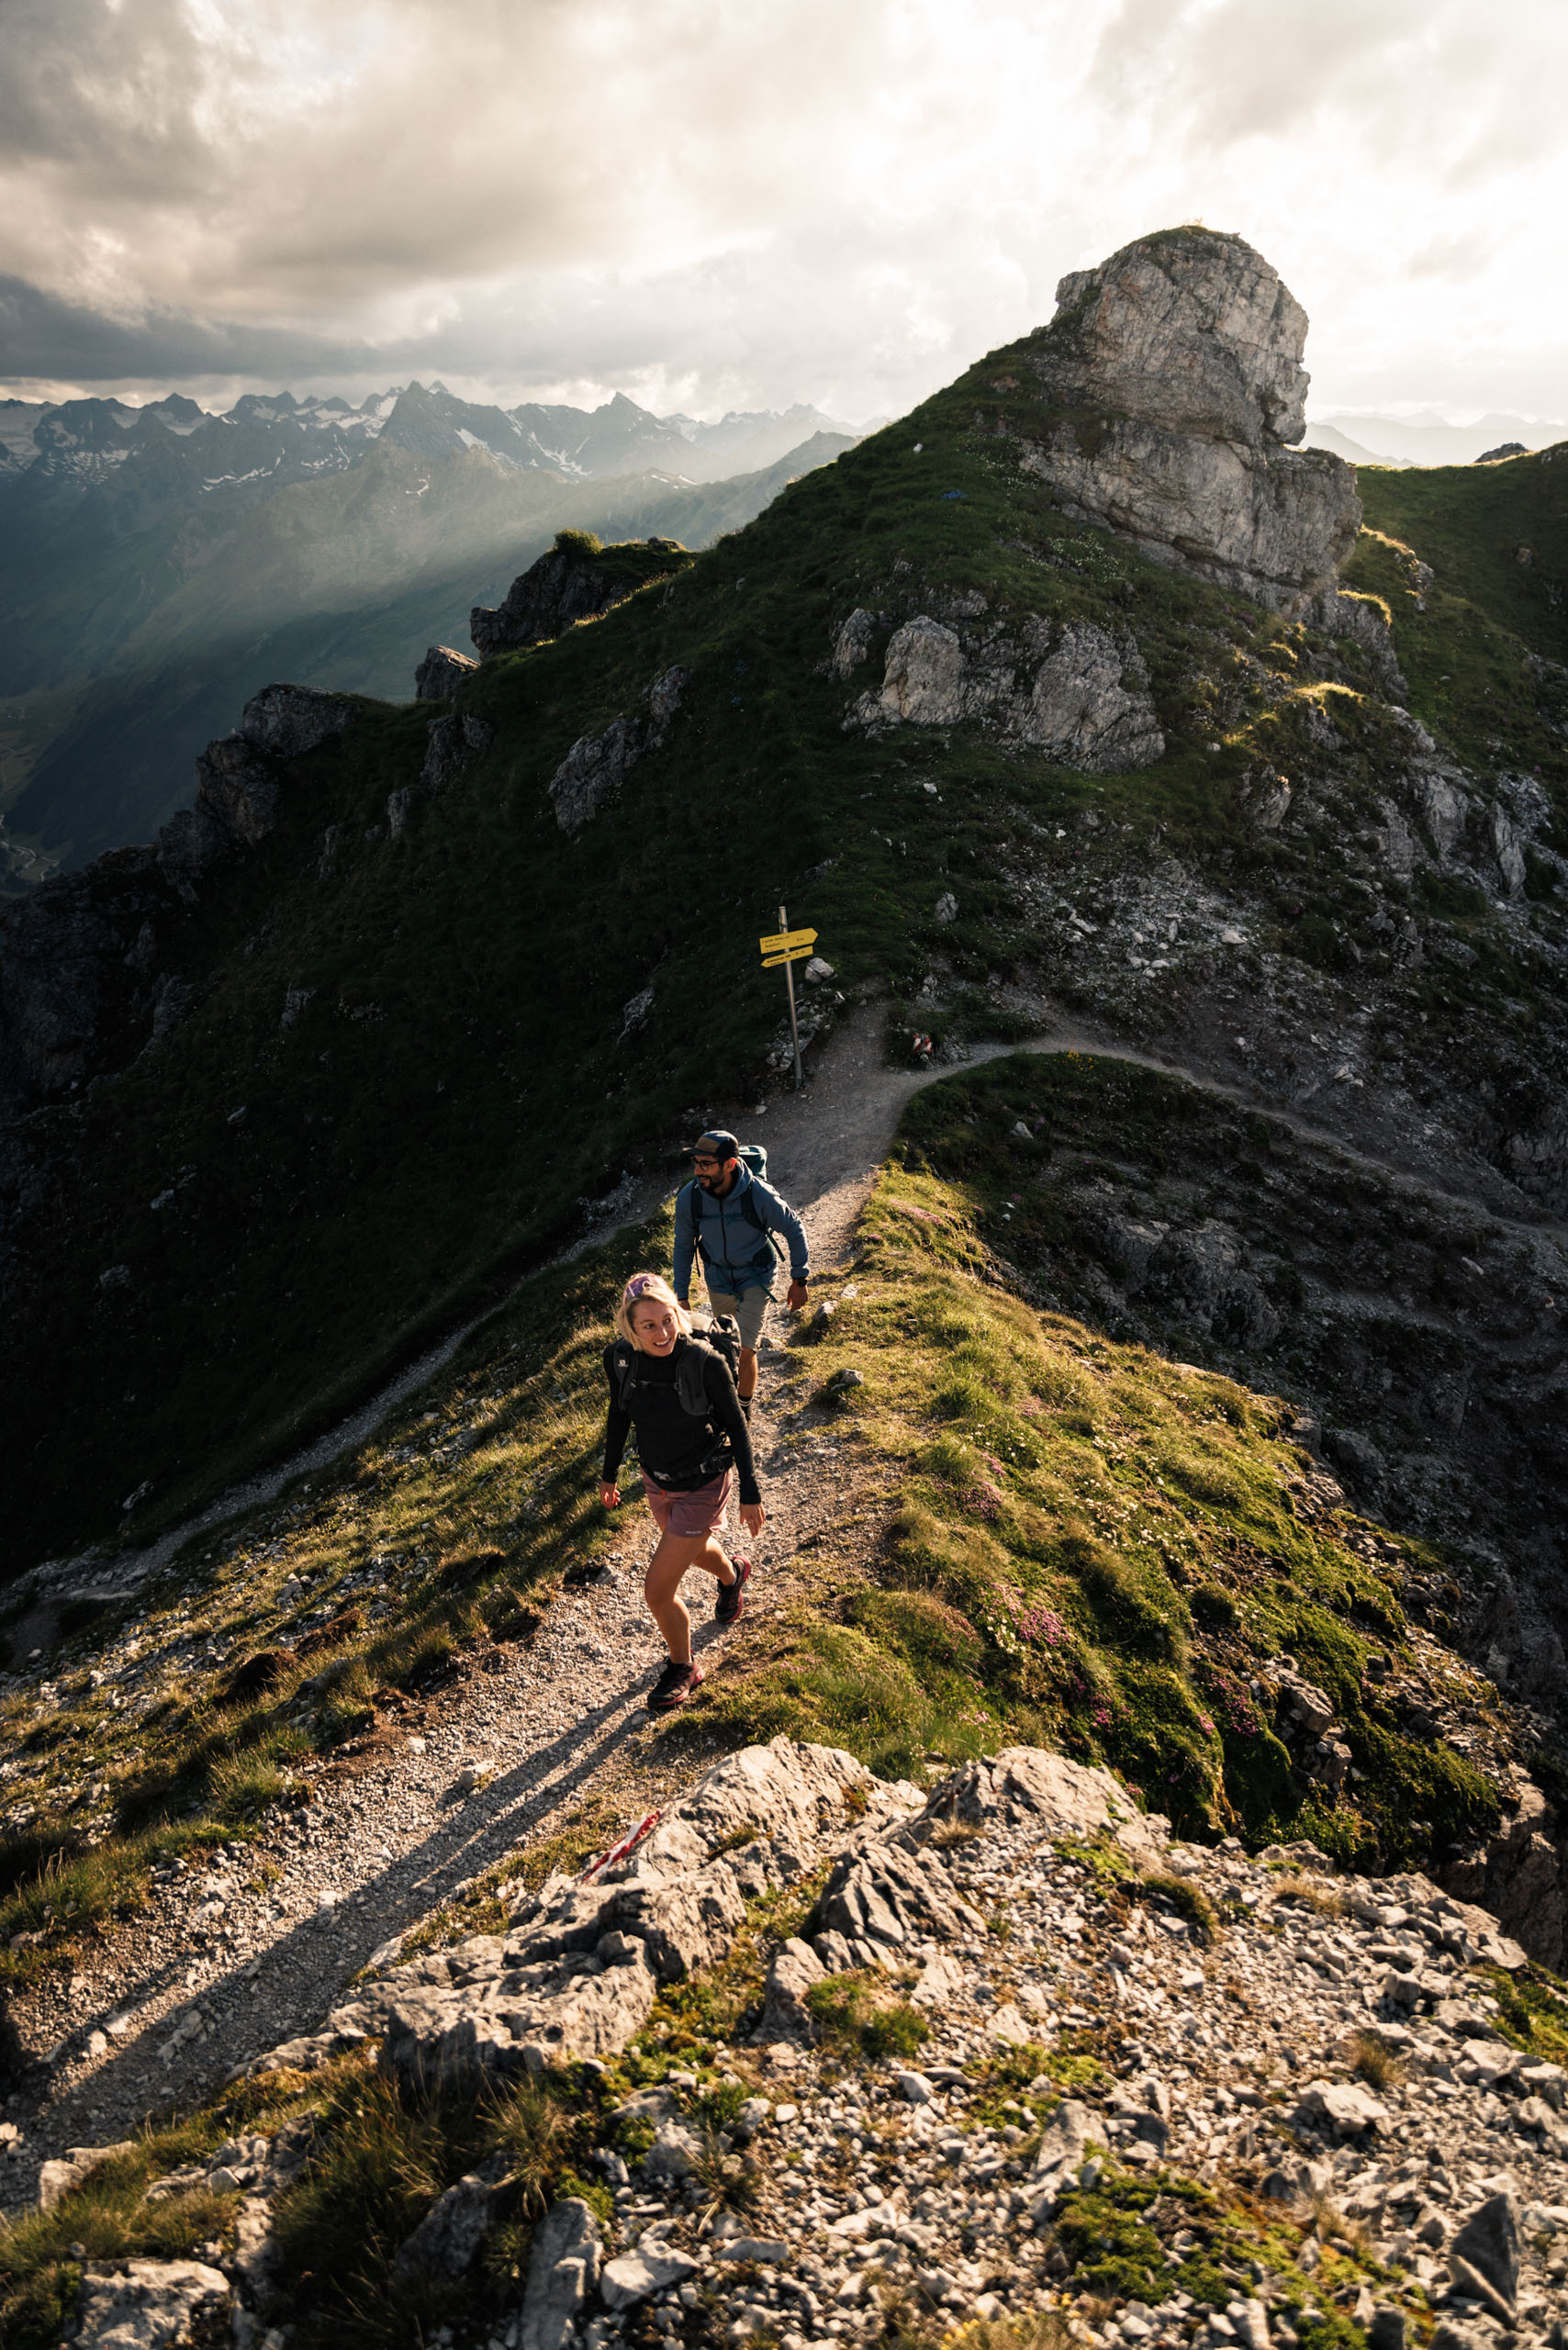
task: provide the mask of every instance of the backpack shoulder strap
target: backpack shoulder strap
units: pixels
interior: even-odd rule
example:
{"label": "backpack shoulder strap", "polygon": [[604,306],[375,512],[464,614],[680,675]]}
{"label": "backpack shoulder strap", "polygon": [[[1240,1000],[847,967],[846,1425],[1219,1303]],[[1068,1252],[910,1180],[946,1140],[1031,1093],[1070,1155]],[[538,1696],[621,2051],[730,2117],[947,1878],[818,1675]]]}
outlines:
{"label": "backpack shoulder strap", "polygon": [[678,1214],[683,1206],[692,1230],[695,1255],[705,1265],[707,1261],[707,1253],[703,1246],[702,1230],[702,1220],[699,1212],[699,1195],[700,1188],[696,1179],[692,1177],[681,1189],[677,1201]]}
{"label": "backpack shoulder strap", "polygon": [[622,1410],[629,1410],[635,1380],[633,1351],[623,1339],[616,1343],[611,1352],[611,1368],[614,1375],[616,1402]]}
{"label": "backpack shoulder strap", "polygon": [[706,1420],[711,1417],[705,1387],[705,1359],[711,1350],[702,1337],[692,1335],[682,1343],[677,1364],[677,1389],[682,1409],[691,1416]]}
{"label": "backpack shoulder strap", "polygon": [[757,1184],[765,1182],[765,1179],[753,1172],[751,1181],[741,1194],[740,1206],[744,1219],[767,1240],[776,1259],[781,1261],[788,1252],[777,1231],[766,1222],[752,1194]]}

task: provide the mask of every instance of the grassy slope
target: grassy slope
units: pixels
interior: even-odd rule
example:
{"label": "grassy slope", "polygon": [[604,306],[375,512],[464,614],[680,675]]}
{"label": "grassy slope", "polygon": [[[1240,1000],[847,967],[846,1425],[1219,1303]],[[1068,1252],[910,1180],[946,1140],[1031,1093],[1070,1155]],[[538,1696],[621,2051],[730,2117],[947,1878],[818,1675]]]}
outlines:
{"label": "grassy slope", "polygon": [[[1280,899],[1282,943],[1306,904],[1344,905],[1322,843],[1258,842],[1238,814],[1256,759],[1294,760],[1317,685],[1298,631],[1056,516],[996,429],[1038,430],[1038,404],[1018,388],[998,396],[993,356],[905,420],[787,490],[753,524],[711,551],[668,599],[655,589],[555,643],[487,666],[469,704],[497,728],[489,755],[418,813],[401,843],[369,837],[423,755],[425,712],[385,710],[303,767],[279,832],[197,911],[181,951],[201,1000],[170,1043],[71,1113],[80,1170],[28,1225],[4,1400],[28,1491],[11,1530],[21,1558],[114,1529],[122,1496],[151,1482],[154,1516],[330,1415],[393,1357],[543,1244],[590,1193],[714,1097],[757,1080],[777,1009],[753,953],[781,897],[814,922],[843,976],[913,989],[938,946],[958,979],[1028,965],[1059,976],[1008,870],[1021,840],[1089,886],[1159,851]],[[846,690],[817,674],[834,628],[856,601],[915,610],[975,588],[996,609],[1088,617],[1138,633],[1170,744],[1160,766],[1137,777],[1086,779],[981,736],[870,742],[842,731]],[[669,746],[637,768],[620,808],[570,842],[554,826],[544,786],[572,739],[608,722],[674,661],[693,673]],[[1388,729],[1350,672],[1334,702],[1352,790],[1373,803]],[[646,1028],[621,1045],[622,1005],[652,980],[656,1001]],[[339,823],[345,853],[326,880],[316,870],[323,826]],[[1103,830],[1054,846],[1058,825],[1092,806]],[[1482,990],[1483,967],[1443,986],[1445,1003]],[[279,1027],[286,991],[315,990],[296,1024]],[[960,919],[939,931],[934,904],[952,886]],[[125,1265],[130,1285],[103,1292],[101,1271]],[[177,1184],[174,1212],[147,1204]]]}
{"label": "grassy slope", "polygon": [[[1037,1147],[1002,1137],[991,1113],[1034,1069],[1005,1063],[935,1087],[913,1104],[868,1211],[857,1255],[825,1284],[840,1303],[827,1337],[794,1338],[781,1397],[791,1441],[820,1423],[825,1381],[845,1367],[865,1372],[835,1424],[868,1494],[896,1486],[868,1578],[819,1547],[792,1617],[732,1649],[688,1716],[649,1737],[705,1750],[783,1730],[831,1739],[895,1774],[1026,1738],[1109,1764],[1200,1840],[1237,1828],[1250,1845],[1305,1835],[1367,1868],[1420,1861],[1488,1824],[1496,1796],[1472,1761],[1392,1718],[1364,1670],[1374,1652],[1433,1674],[1482,1710],[1495,1703],[1473,1675],[1418,1640],[1400,1593],[1420,1553],[1391,1541],[1372,1564],[1346,1540],[1370,1530],[1349,1518],[1302,1516],[1287,1496],[1300,1472],[1276,1403],[1026,1303],[992,1246]],[[248,1832],[303,1751],[398,1735],[403,1707],[491,1639],[520,1639],[567,1571],[614,1539],[593,1505],[592,1462],[602,1411],[598,1357],[612,1299],[629,1264],[666,1253],[665,1221],[532,1280],[375,1445],[216,1542],[192,1545],[129,1631],[108,1617],[78,1628],[50,1707],[8,1706],[0,1729],[48,1817],[5,1849],[0,1970],[21,1982],[137,1893],[150,1863]],[[19,2350],[58,2340],[78,2243],[94,2257],[172,2255],[229,2235],[232,2201],[144,2202],[146,2182],[239,2131],[313,2120],[311,2163],[282,2207],[301,2344],[402,2339],[411,2304],[387,2305],[389,2257],[439,2191],[496,2150],[519,2166],[515,2205],[468,2279],[420,2287],[420,2318],[479,2330],[513,2300],[536,2199],[582,2189],[626,2091],[676,2069],[697,2072],[694,2109],[711,2123],[734,2115],[736,2028],[757,2001],[770,1939],[796,1930],[815,1883],[763,1905],[718,1975],[671,1989],[623,2061],[600,2077],[568,2069],[484,2108],[400,2096],[361,2057],[226,2090],[100,2174],[86,2192],[0,2236],[0,2313]],[[1334,1695],[1364,1779],[1336,1806],[1296,1778],[1247,1685],[1258,1662],[1285,1648]],[[1137,2215],[1148,2195],[1114,2174],[1063,2222],[1090,2280],[1142,2291]],[[1055,2049],[1000,2053],[989,2087],[1031,2130],[1061,2086],[1093,2086],[1100,2042],[1067,2031]],[[374,1600],[386,1608],[247,1706],[213,1703],[238,1658]],[[1295,2235],[1193,2185],[1193,2290],[1208,2256],[1294,2258]],[[1508,2011],[1509,2034],[1541,2056],[1565,2046],[1563,2009],[1549,1982],[1533,1975]],[[493,1873],[529,1883],[604,1841],[617,1823],[595,1818]],[[828,2031],[833,2061],[853,2065],[882,2050],[901,2014]],[[432,1938],[496,1930],[505,1912],[481,1884]],[[1101,1886],[1114,1898],[1159,1898],[1163,1881]]]}
{"label": "grassy slope", "polygon": [[[1560,661],[1568,656],[1568,442],[1526,457],[1492,465],[1400,470],[1359,468],[1358,480],[1366,526],[1410,548],[1434,569],[1436,599],[1462,597],[1491,621],[1541,655]],[[1408,625],[1417,617],[1405,596],[1397,599],[1412,644],[1419,644],[1423,632]]]}

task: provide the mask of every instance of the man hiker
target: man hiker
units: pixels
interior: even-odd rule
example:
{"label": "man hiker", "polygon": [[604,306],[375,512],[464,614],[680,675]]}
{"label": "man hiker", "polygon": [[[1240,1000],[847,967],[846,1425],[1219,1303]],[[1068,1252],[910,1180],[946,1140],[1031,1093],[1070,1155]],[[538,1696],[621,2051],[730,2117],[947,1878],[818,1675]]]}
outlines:
{"label": "man hiker", "polygon": [[679,1191],[676,1211],[673,1285],[681,1305],[686,1306],[695,1260],[700,1258],[713,1313],[732,1315],[740,1327],[741,1349],[736,1394],[747,1408],[756,1385],[758,1344],[778,1261],[773,1235],[781,1235],[787,1243],[790,1268],[787,1302],[790,1312],[799,1312],[807,1302],[809,1255],[807,1239],[799,1216],[764,1179],[767,1155],[756,1147],[746,1155],[759,1162],[756,1170],[744,1161],[738,1139],[727,1130],[713,1130],[701,1135],[693,1149],[693,1180]]}

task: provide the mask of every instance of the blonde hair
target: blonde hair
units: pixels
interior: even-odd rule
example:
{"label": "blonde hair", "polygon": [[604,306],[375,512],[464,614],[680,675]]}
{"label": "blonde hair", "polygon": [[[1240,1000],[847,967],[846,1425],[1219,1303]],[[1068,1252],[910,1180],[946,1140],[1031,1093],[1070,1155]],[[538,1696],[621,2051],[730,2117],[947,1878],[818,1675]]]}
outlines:
{"label": "blonde hair", "polygon": [[689,1315],[666,1280],[655,1273],[641,1273],[631,1277],[623,1290],[613,1318],[616,1334],[635,1348],[639,1348],[633,1323],[633,1312],[638,1304],[651,1304],[673,1309],[681,1335],[689,1335],[691,1326]]}

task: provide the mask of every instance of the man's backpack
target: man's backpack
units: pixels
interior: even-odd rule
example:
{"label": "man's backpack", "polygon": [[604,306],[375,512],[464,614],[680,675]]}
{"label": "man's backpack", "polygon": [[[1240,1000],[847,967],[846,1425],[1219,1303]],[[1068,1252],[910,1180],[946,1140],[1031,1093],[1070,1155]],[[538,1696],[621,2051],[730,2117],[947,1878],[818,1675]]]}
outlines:
{"label": "man's backpack", "polygon": [[[752,1199],[749,1187],[742,1193],[739,1203],[743,1219],[766,1238],[777,1261],[783,1261],[789,1253],[780,1236],[765,1224]],[[766,1147],[756,1143],[737,1145],[737,1157],[756,1181],[766,1182],[767,1179],[768,1158]],[[687,1209],[700,1250],[700,1231],[697,1196],[700,1188],[694,1177],[687,1187]]]}

